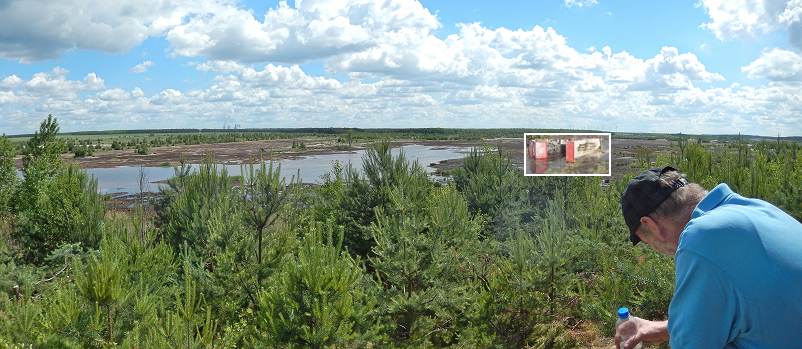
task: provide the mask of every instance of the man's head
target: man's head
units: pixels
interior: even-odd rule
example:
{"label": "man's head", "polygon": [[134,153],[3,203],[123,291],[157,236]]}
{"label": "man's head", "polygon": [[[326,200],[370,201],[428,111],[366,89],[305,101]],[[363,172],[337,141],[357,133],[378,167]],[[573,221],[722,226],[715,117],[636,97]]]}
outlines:
{"label": "man's head", "polygon": [[630,239],[634,244],[643,241],[658,252],[668,255],[673,256],[676,251],[680,234],[689,220],[694,207],[703,199],[707,192],[697,184],[688,182],[684,176],[672,167],[652,169],[645,171],[630,181],[621,199],[621,205],[625,220],[630,230]]}

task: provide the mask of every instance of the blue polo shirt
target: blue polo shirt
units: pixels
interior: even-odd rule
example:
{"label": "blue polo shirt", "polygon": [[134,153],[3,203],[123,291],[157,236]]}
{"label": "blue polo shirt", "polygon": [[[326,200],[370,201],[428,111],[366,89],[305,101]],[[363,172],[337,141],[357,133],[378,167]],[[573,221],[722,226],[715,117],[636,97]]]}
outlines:
{"label": "blue polo shirt", "polygon": [[802,348],[802,224],[778,208],[762,200],[746,198],[735,193],[725,184],[719,184],[698,204],[681,235],[675,257],[676,275],[675,291],[669,308],[669,334],[671,348]]}

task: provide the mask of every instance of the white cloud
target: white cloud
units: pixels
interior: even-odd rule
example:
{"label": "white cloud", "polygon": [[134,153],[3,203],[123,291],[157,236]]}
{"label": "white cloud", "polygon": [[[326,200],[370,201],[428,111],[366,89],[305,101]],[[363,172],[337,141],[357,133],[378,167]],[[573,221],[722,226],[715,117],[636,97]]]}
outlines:
{"label": "white cloud", "polygon": [[335,57],[329,63],[332,70],[392,76],[401,79],[431,81],[446,81],[471,85],[483,84],[488,85],[537,86],[548,82],[557,75],[570,76],[574,70],[595,64],[566,44],[566,40],[552,28],[534,27],[530,30],[488,29],[477,23],[459,25],[459,32],[442,39],[428,32],[407,33],[403,35],[391,36],[382,44],[364,51]]}
{"label": "white cloud", "polygon": [[598,0],[564,0],[564,3],[566,7],[588,7],[593,6],[598,4]]}
{"label": "white cloud", "polygon": [[86,75],[83,82],[84,82],[83,88],[89,90],[96,90],[101,89],[105,87],[105,81],[99,77],[93,72]]}
{"label": "white cloud", "polygon": [[217,77],[218,82],[233,81],[250,86],[261,87],[274,87],[313,90],[338,89],[342,84],[336,79],[329,79],[321,77],[314,77],[307,74],[297,65],[287,66],[268,64],[261,70],[256,70],[250,67],[235,62],[227,61],[213,61],[209,62],[205,62],[196,66],[197,69],[203,71],[211,71],[219,73],[227,73],[230,75],[221,75]]}
{"label": "white cloud", "polygon": [[767,50],[763,51],[760,57],[740,69],[749,77],[753,79],[765,78],[774,81],[802,81],[802,57],[798,53],[777,48]]}
{"label": "white cloud", "polygon": [[[541,86],[522,78],[523,84],[467,84],[462,82],[414,80],[396,78],[354,77],[345,82],[308,74],[299,67],[269,64],[259,69],[233,62],[207,62],[196,67],[216,74],[212,84],[203,88],[185,90],[170,88],[150,94],[138,89],[104,88],[93,90],[102,79],[93,74],[79,80],[70,80],[63,69],[35,74],[29,79],[6,77],[10,87],[0,91],[0,100],[11,113],[0,125],[12,125],[21,132],[35,126],[41,117],[51,112],[60,118],[65,130],[147,127],[157,124],[167,127],[217,127],[232,120],[250,127],[318,127],[339,126],[381,127],[454,127],[573,127],[661,132],[687,132],[686,125],[693,123],[695,132],[734,132],[799,134],[802,98],[795,88],[780,86],[746,87],[735,84],[728,87],[701,88],[693,82],[718,80],[718,76],[707,71],[694,56],[666,47],[655,57],[643,60],[624,52],[614,53],[609,48],[585,53],[573,51],[569,64],[554,62],[520,69],[517,59],[506,59],[507,65],[486,73],[494,77],[517,72],[523,75],[541,73]],[[49,84],[61,90],[62,95],[39,91]],[[653,83],[652,89],[631,87],[645,82]],[[511,52],[501,57],[519,57]],[[169,124],[165,124],[165,115],[170,115]]]}
{"label": "white cloud", "polygon": [[131,95],[136,98],[139,98],[144,97],[144,93],[142,89],[138,87],[137,87],[132,90]]}
{"label": "white cloud", "polygon": [[[0,80],[0,99],[4,112],[0,128],[29,132],[47,112],[59,116],[65,130],[158,127],[220,127],[223,121],[255,127],[359,126],[364,127],[576,127],[635,131],[684,132],[691,123],[698,132],[753,132],[801,134],[802,96],[788,84],[773,82],[799,79],[793,52],[769,50],[742,70],[749,76],[773,80],[766,86],[723,85],[724,77],[706,68],[696,55],[666,46],[649,58],[606,47],[578,51],[554,28],[536,26],[526,29],[488,28],[478,23],[460,24],[451,36],[437,35],[438,18],[415,0],[296,1],[292,7],[284,2],[260,16],[239,7],[237,2],[205,0],[197,5],[173,1],[134,27],[135,41],[164,34],[170,46],[167,51],[181,56],[199,56],[193,67],[213,78],[208,85],[185,89],[168,85],[155,92],[109,86],[93,72],[80,78],[60,68],[27,76],[9,75]],[[91,16],[76,16],[100,23],[119,21],[122,11],[97,11]],[[70,34],[47,52],[56,54],[71,47],[88,48]],[[297,62],[320,59],[328,72],[320,76],[308,73]],[[777,14],[776,27],[795,21],[797,13],[787,4]],[[720,21],[721,33],[760,33],[763,29],[757,24],[742,30]],[[130,71],[146,70],[148,60]],[[4,42],[0,33],[0,55],[9,55],[1,49]],[[68,18],[69,25],[83,22]]]}
{"label": "white cloud", "polygon": [[[569,46],[566,39],[553,29],[536,26],[529,30],[489,29],[476,23],[459,26],[459,32],[442,40],[430,33],[413,39],[401,38],[361,52],[338,56],[330,61],[330,70],[382,76],[411,81],[446,82],[469,86],[496,86],[528,89],[520,95],[523,101],[532,105],[545,105],[566,101],[568,91],[595,92],[616,88],[663,93],[694,87],[694,82],[711,82],[725,80],[720,74],[709,72],[693,53],[681,53],[674,47],[664,47],[659,54],[648,60],[639,59],[626,52],[614,52],[609,47],[582,53]],[[452,93],[451,96],[466,96],[466,93]]]}
{"label": "white cloud", "polygon": [[635,90],[661,92],[690,89],[694,87],[693,81],[711,82],[725,80],[720,74],[708,72],[705,67],[694,54],[690,53],[679,54],[678,50],[673,47],[663,47],[658,55],[650,59],[645,61],[641,74],[634,84],[630,85],[630,89]]}
{"label": "white cloud", "polygon": [[360,51],[383,42],[383,36],[402,31],[428,31],[439,27],[438,19],[416,0],[398,0],[382,1],[360,0],[336,1],[307,0],[296,1],[294,8],[282,0],[277,8],[271,8],[265,13],[263,21],[259,21],[251,11],[232,6],[228,6],[217,12],[191,17],[187,22],[170,29],[166,36],[175,54],[185,56],[203,56],[218,60],[234,60],[248,62],[278,61],[283,62],[297,62],[328,57],[342,53]]}
{"label": "white cloud", "polygon": [[5,78],[1,81],[0,82],[0,88],[5,89],[10,89],[15,87],[22,83],[22,79],[20,78],[16,75],[10,75]]}
{"label": "white cloud", "polygon": [[146,61],[136,65],[129,70],[130,72],[135,73],[143,73],[147,71],[154,63],[150,60],[146,60]]}
{"label": "white cloud", "polygon": [[785,25],[788,29],[791,42],[798,49],[802,49],[802,0],[790,0],[782,14],[780,14],[779,19],[780,23]]}
{"label": "white cloud", "polygon": [[58,57],[64,51],[74,48],[96,50],[108,52],[125,52],[138,45],[149,37],[160,35],[166,30],[180,24],[183,18],[193,13],[210,13],[223,6],[210,0],[124,0],[116,1],[94,0],[4,0],[0,5],[0,57],[19,60],[24,62]]}
{"label": "white cloud", "polygon": [[776,9],[776,4],[783,1],[747,0],[702,0],[702,4],[706,10],[712,22],[703,24],[704,27],[710,30],[720,39],[724,39],[741,36],[751,36],[765,32],[771,29],[776,23],[777,10],[770,12],[766,5],[769,3]]}
{"label": "white cloud", "polygon": [[234,61],[227,61],[216,60],[212,61],[208,61],[200,63],[195,65],[196,69],[207,72],[210,71],[219,73],[223,73],[239,71],[245,68],[244,66]]}
{"label": "white cloud", "polygon": [[702,0],[701,4],[707,12],[710,18],[710,22],[701,25],[711,31],[721,40],[745,37],[753,37],[776,30],[787,30],[792,44],[802,49],[802,0]]}
{"label": "white cloud", "polygon": [[49,72],[45,72],[35,73],[30,80],[24,81],[19,81],[16,77],[14,84],[21,91],[34,95],[47,96],[51,98],[73,98],[80,92],[98,90],[105,87],[105,81],[93,73],[89,73],[81,80],[71,80],[67,79],[68,71],[60,67],[55,67]]}
{"label": "white cloud", "polygon": [[130,93],[122,89],[114,88],[115,89],[110,89],[102,91],[97,94],[98,98],[105,101],[116,101],[125,100],[130,97]]}
{"label": "white cloud", "polygon": [[151,98],[150,102],[157,105],[179,105],[184,102],[184,96],[181,91],[169,88],[162,91],[157,95]]}
{"label": "white cloud", "polygon": [[494,104],[499,103],[503,103],[511,98],[515,97],[512,91],[496,86],[491,86],[481,85],[469,90],[458,90],[449,92],[444,99],[445,103],[459,105],[463,105],[489,103]]}

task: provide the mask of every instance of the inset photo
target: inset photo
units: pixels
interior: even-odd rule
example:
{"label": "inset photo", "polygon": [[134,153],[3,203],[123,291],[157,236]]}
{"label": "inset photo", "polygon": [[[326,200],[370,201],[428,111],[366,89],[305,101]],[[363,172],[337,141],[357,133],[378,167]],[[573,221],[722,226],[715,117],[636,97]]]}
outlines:
{"label": "inset photo", "polygon": [[524,175],[529,176],[611,176],[611,133],[524,133]]}

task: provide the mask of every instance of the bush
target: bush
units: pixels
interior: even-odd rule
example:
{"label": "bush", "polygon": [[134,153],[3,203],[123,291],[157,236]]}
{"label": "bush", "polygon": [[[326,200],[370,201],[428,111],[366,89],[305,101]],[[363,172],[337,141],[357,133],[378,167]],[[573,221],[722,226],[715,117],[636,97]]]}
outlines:
{"label": "bush", "polygon": [[365,347],[376,341],[369,332],[376,324],[372,320],[372,312],[376,305],[375,286],[357,263],[342,247],[342,230],[334,232],[331,225],[319,225],[308,228],[295,256],[282,265],[280,272],[273,277],[271,284],[259,297],[259,310],[255,319],[255,335],[251,346],[290,347]]}
{"label": "bush", "polygon": [[94,155],[94,148],[91,146],[78,146],[73,149],[75,159],[76,158],[80,158]]}
{"label": "bush", "polygon": [[345,184],[335,198],[335,211],[331,213],[337,219],[337,223],[343,225],[346,233],[344,244],[355,255],[366,258],[375,244],[370,228],[371,223],[375,220],[375,212],[389,204],[391,192],[395,190],[397,195],[402,195],[411,200],[422,202],[432,185],[422,167],[416,162],[410,163],[402,151],[396,156],[392,155],[389,143],[383,142],[372,145],[363,156],[363,176],[350,166],[346,169],[344,177]]}
{"label": "bush", "polygon": [[88,177],[83,171],[71,165],[59,171],[54,178],[40,183],[35,197],[26,198],[25,210],[19,211],[14,236],[26,248],[24,252],[28,261],[38,263],[54,249],[65,243],[80,243],[87,248],[97,247],[105,213],[105,204],[103,196],[98,193],[96,180]]}
{"label": "bush", "polygon": [[464,160],[464,166],[454,171],[454,181],[457,189],[464,193],[472,212],[484,214],[490,218],[490,223],[485,230],[485,234],[503,240],[520,230],[527,196],[527,191],[522,186],[521,175],[508,158],[499,151],[487,149],[473,149]]}
{"label": "bush", "polygon": [[149,145],[143,142],[144,143],[141,143],[137,144],[136,148],[135,153],[139,155],[148,155],[150,154],[150,150]]}
{"label": "bush", "polygon": [[450,185],[429,192],[428,198],[423,200],[404,195],[401,186],[390,191],[390,203],[383,209],[378,210],[376,222],[372,227],[376,243],[370,261],[382,286],[379,309],[392,327],[388,329],[391,338],[399,345],[428,346],[473,345],[461,342],[464,330],[470,326],[471,303],[481,287],[479,280],[484,277],[481,266],[487,255],[492,254],[492,247],[479,241],[484,219],[470,214],[463,196]]}
{"label": "bush", "polygon": [[96,181],[76,167],[64,165],[60,158],[63,143],[56,138],[59,127],[56,119],[50,116],[40,125],[40,130],[29,140],[23,168],[24,178],[18,194],[16,209],[16,222],[13,229],[14,237],[25,249],[23,253],[26,260],[35,263],[41,263],[48,254],[62,244],[79,243],[86,247],[97,247],[105,213],[105,203],[103,197],[98,193]]}

